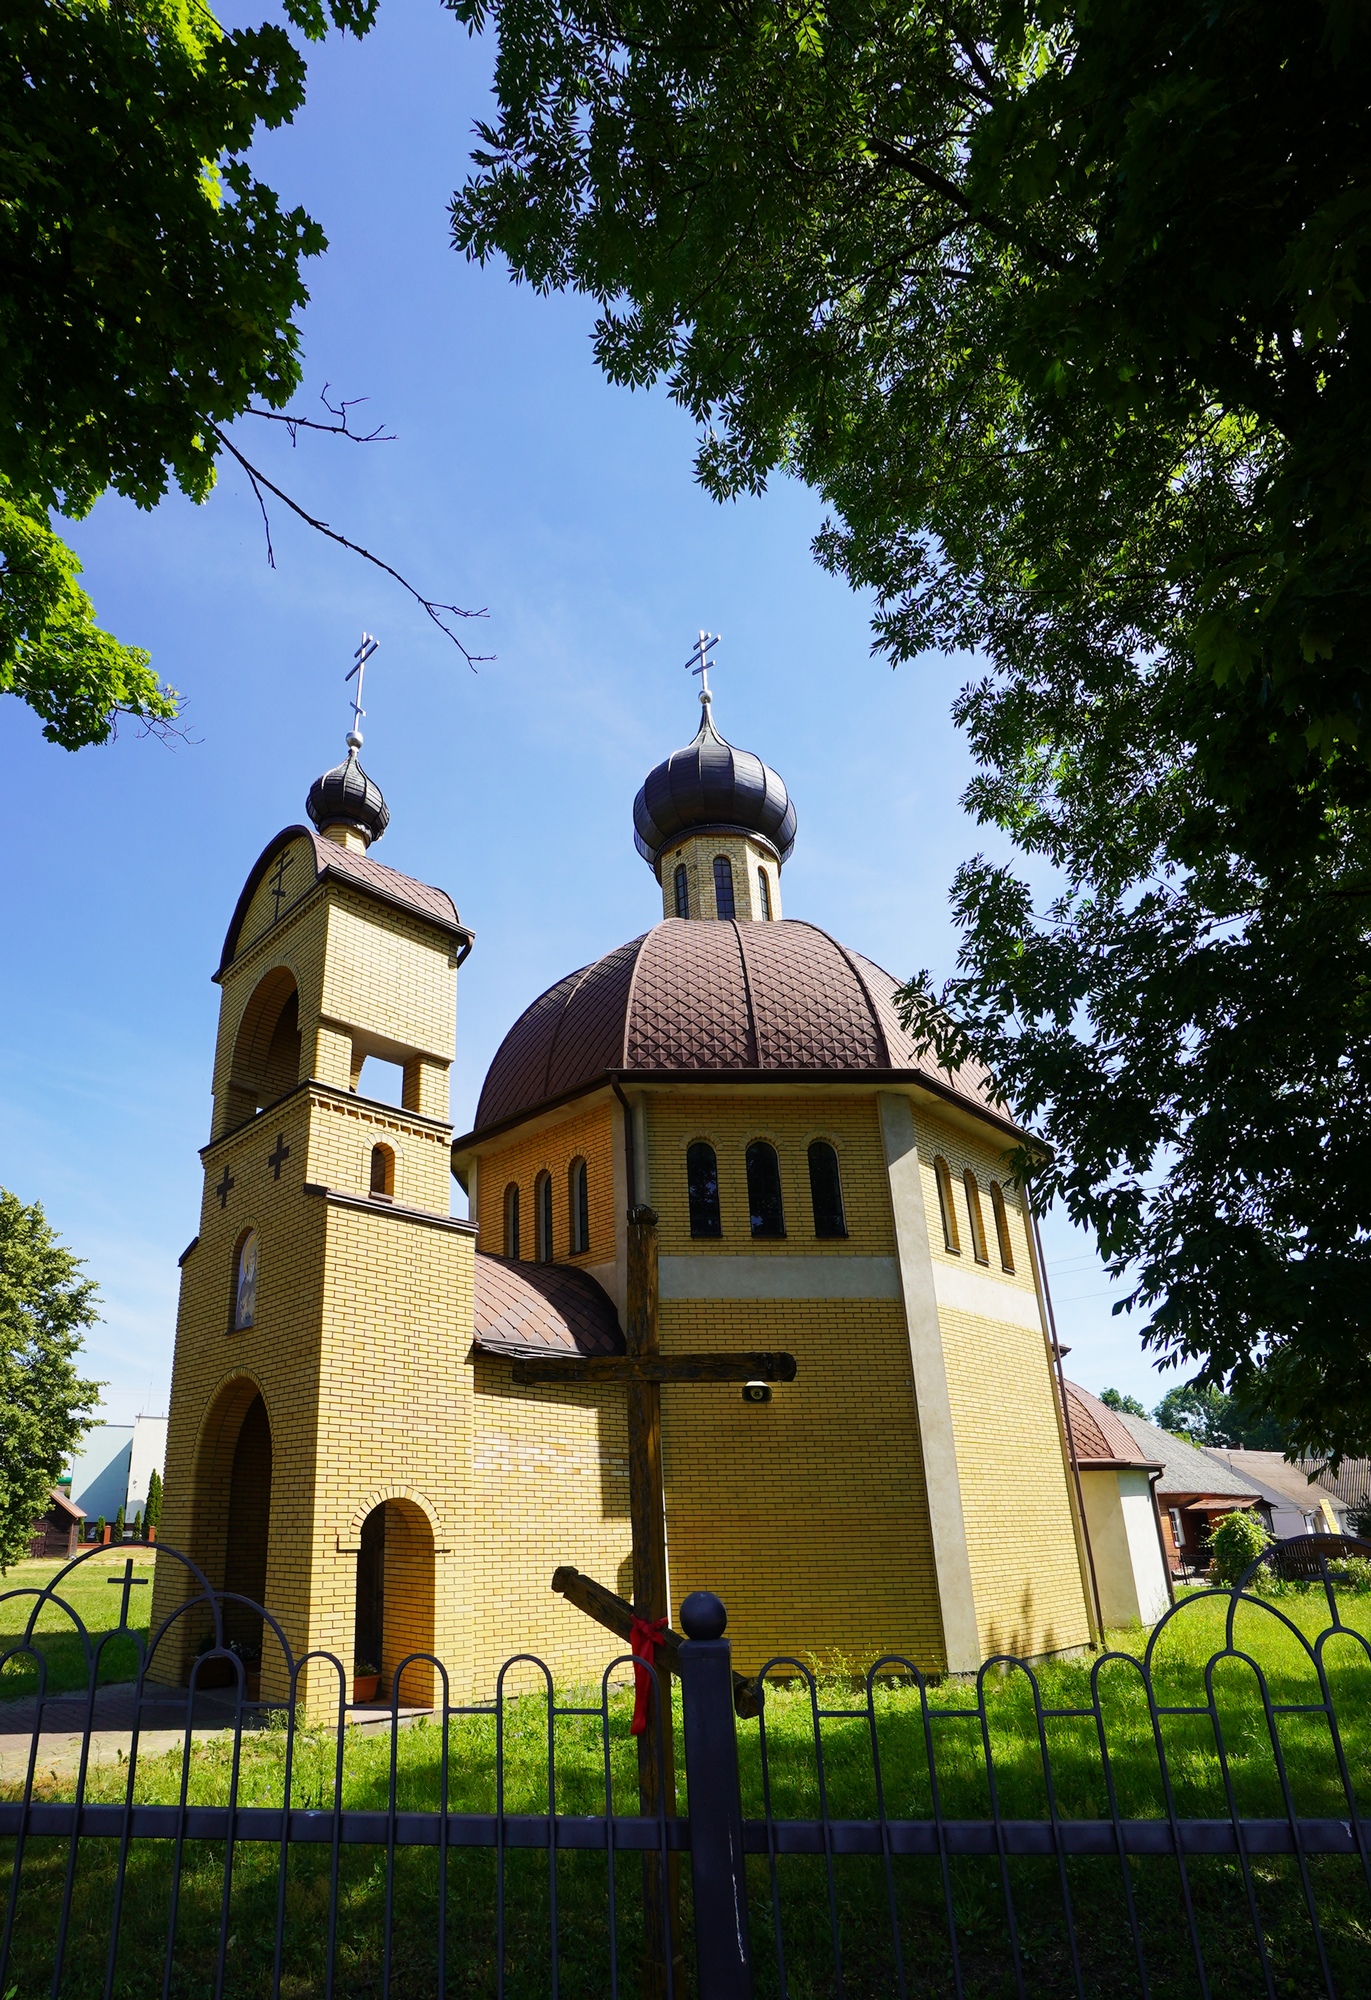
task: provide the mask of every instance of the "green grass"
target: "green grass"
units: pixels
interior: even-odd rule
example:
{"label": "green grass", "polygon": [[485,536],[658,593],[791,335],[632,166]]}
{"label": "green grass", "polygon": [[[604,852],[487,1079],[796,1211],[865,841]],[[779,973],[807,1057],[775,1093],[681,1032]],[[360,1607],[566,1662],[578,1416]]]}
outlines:
{"label": "green grass", "polygon": [[[125,1559],[132,1554],[139,1584],[130,1594],[130,1625],[146,1631],[154,1562],[153,1551],[132,1543],[92,1557],[74,1571],[59,1594],[84,1624],[93,1649],[98,1646],[97,1677],[99,1684],[129,1680],[137,1674],[138,1644],[126,1634],[105,1639],[117,1627]],[[30,1645],[47,1660],[47,1693],[85,1689],[90,1683],[86,1645],[58,1603],[49,1602],[43,1609]],[[17,1593],[0,1604],[0,1653],[19,1642],[32,1612],[35,1592],[49,1584],[65,1565],[58,1560],[19,1562],[0,1581],[0,1594]],[[37,1692],[39,1672],[30,1653],[12,1657],[0,1674],[0,1702]]]}
{"label": "green grass", "polygon": [[[1087,1994],[1121,2000],[1140,1994],[1118,1862],[1072,1861],[1067,1870]],[[835,1896],[848,2000],[882,2000],[896,1992],[887,1886],[880,1862],[848,1857],[835,1864]],[[1236,1862],[1191,1861],[1192,1890],[1214,2000],[1242,2000],[1265,1989]],[[562,1995],[598,2000],[609,1992],[606,1856],[563,1854],[557,1864]],[[1253,1816],[1282,1816],[1282,1792],[1252,1668],[1231,1659],[1215,1670],[1215,1692],[1238,1810]],[[1157,1756],[1138,1671],[1115,1661],[1099,1669],[1104,1729],[1122,1813],[1145,1818],[1163,1813]],[[824,1863],[795,1856],[779,1863],[777,1897],[792,2000],[836,1997]],[[990,1680],[985,1704],[1001,1808],[1008,1817],[1042,1817],[1047,1801],[1029,1678],[1013,1672]],[[449,1994],[494,1995],[495,1856],[470,1851],[449,1857]],[[998,1865],[960,1859],[951,1870],[965,1988],[979,2000],[1014,1992]],[[279,1854],[268,1847],[239,1847],[233,1861],[228,1994],[269,1994]],[[385,1851],[353,1848],[342,1855],[338,1908],[338,1993],[380,1994]],[[1048,1998],[1074,1991],[1057,1864],[1022,1860],[1009,1864],[1028,1992]],[[1289,1592],[1268,1609],[1239,1607],[1233,1640],[1259,1662],[1276,1704],[1317,1702],[1319,1689],[1302,1648],[1272,1614],[1278,1610],[1313,1637],[1327,1621],[1321,1592]],[[131,1856],[116,1992],[159,1992],[171,1880],[170,1846],[149,1841]],[[1371,1994],[1371,1896],[1356,1864],[1321,1856],[1309,1864],[1337,1992]],[[1155,2000],[1198,1994],[1174,1862],[1148,1859],[1130,1867]],[[1254,1880],[1278,1994],[1302,1996],[1323,1991],[1296,1865],[1279,1857],[1254,1864]],[[937,1862],[918,1859],[895,1865],[895,1895],[909,1992],[923,1996],[951,1992],[945,1909]],[[172,1991],[187,1998],[212,1993],[225,1855],[221,1843],[187,1844]],[[515,1853],[507,1857],[507,1990],[512,2000],[548,1995],[549,1884],[547,1855]],[[32,1841],[25,1857],[11,1970],[17,2000],[49,1991],[53,1931],[68,1851],[61,1843]],[[910,1685],[882,1685],[873,1704],[889,1816],[926,1817],[931,1803],[919,1693]],[[323,1994],[322,1943],[330,1892],[328,1851],[296,1848],[288,1857],[284,1994],[298,2000]],[[393,1995],[435,1992],[436,1855],[403,1850],[396,1858]],[[952,1718],[933,1725],[944,1812],[953,1817],[985,1817],[990,1795],[972,1688],[944,1682],[930,1700]],[[807,1690],[792,1685],[768,1692],[765,1725],[774,1813],[816,1816],[817,1774]],[[100,1992],[114,1875],[111,1844],[85,1840],[78,1853],[65,1995]],[[1222,1604],[1193,1602],[1163,1635],[1154,1666],[1157,1700],[1171,1707],[1205,1702],[1205,1663],[1223,1643]],[[1343,1818],[1347,1810],[1325,1718],[1305,1713],[1278,1717],[1277,1730],[1299,1814]],[[1074,1818],[1108,1813],[1104,1769],[1093,1717],[1045,1720],[1059,1812]],[[1327,1671],[1362,1812],[1371,1810],[1371,1665],[1352,1637],[1330,1644]],[[1226,1800],[1210,1722],[1183,1714],[1161,1724],[1179,1813],[1226,1817]],[[546,1705],[528,1677],[506,1709],[506,1809],[546,1811]],[[831,1815],[858,1818],[876,1811],[870,1730],[864,1713],[824,1720],[822,1739]],[[602,1812],[605,1779],[598,1724],[572,1716],[555,1722],[559,1811]],[[450,1808],[489,1812],[495,1805],[495,1728],[490,1717],[456,1718],[449,1728]],[[396,1738],[398,1804],[421,1809],[439,1804],[441,1729],[423,1723]],[[384,1808],[388,1799],[391,1741],[350,1732],[345,1745],[343,1804]],[[237,1797],[244,1804],[281,1802],[286,1746],[283,1730],[245,1739]],[[292,1803],[332,1804],[335,1744],[328,1732],[297,1731]],[[780,1994],[767,1863],[749,1863],[758,2000]],[[617,1861],[622,1992],[639,1991],[641,1861]],[[627,1692],[612,1699],[612,1769],[616,1810],[637,1809]],[[1036,1677],[1048,1710],[1089,1703],[1090,1661],[1049,1663]],[[232,1748],[223,1742],[198,1746],[189,1776],[192,1802],[227,1800]],[[739,1725],[745,1813],[762,1813],[760,1729],[756,1722]],[[140,1761],[134,1796],[150,1802],[179,1796],[180,1758]],[[91,1774],[89,1798],[122,1799],[127,1768],[116,1762]],[[861,1707],[850,1682],[822,1683],[823,1708]],[[1371,1637],[1371,1596],[1344,1602],[1345,1622]],[[690,1960],[689,1864],[682,1866],[682,1902]],[[55,1779],[45,1795],[70,1796],[71,1780]],[[1142,1634],[1114,1636],[1137,1652]]]}

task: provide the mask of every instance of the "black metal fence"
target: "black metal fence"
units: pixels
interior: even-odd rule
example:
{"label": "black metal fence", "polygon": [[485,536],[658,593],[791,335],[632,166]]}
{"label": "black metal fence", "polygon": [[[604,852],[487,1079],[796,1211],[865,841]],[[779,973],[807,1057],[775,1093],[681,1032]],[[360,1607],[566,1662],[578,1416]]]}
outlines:
{"label": "black metal fence", "polygon": [[[857,1681],[818,1680],[802,1659],[766,1662],[757,1718],[739,1722],[721,1606],[698,1597],[683,1612],[679,1707],[684,1779],[680,1817],[638,1813],[629,1659],[614,1661],[584,1699],[567,1699],[531,1655],[506,1663],[489,1704],[453,1704],[441,1662],[428,1715],[406,1713],[404,1666],[395,1675],[388,1709],[357,1710],[340,1662],[325,1654],[294,1660],[275,1620],[193,1574],[196,1594],[149,1640],[129,1627],[132,1566],[121,1581],[119,1626],[93,1637],[74,1604],[91,1550],[41,1590],[7,1592],[0,1606],[33,1599],[26,1628],[0,1657],[0,1691],[27,1678],[28,1691],[0,1707],[0,1865],[7,1869],[0,1995],[216,1996],[612,1996],[645,1990],[671,2000],[855,2000],[922,1995],[1268,1996],[1371,1993],[1371,1653],[1360,1596],[1342,1600],[1326,1555],[1313,1585],[1248,1578],[1235,1591],[1196,1591],[1155,1629],[1140,1652],[1031,1667],[1003,1656],[970,1683],[930,1683],[909,1660],[885,1657]],[[261,1614],[267,1647],[280,1646],[289,1699],[250,1702],[244,1660],[225,1633]],[[184,1688],[159,1685],[156,1665],[180,1619],[209,1638]],[[653,1956],[647,1909],[679,1908],[678,1948]]]}

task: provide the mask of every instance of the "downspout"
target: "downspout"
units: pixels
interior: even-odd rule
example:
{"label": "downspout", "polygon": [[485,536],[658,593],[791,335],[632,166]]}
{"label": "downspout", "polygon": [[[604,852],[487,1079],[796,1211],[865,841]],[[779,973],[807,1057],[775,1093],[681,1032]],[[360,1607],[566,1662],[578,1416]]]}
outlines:
{"label": "downspout", "polygon": [[630,1219],[638,1204],[638,1192],[636,1168],[636,1152],[633,1125],[632,1108],[616,1076],[610,1075],[611,1088],[623,1108],[624,1130],[625,1165],[628,1199],[627,1207]]}
{"label": "downspout", "polygon": [[1152,1502],[1154,1522],[1170,1604],[1174,1607],[1176,1601],[1170,1565],[1166,1550],[1165,1541],[1160,1515],[1161,1511],[1158,1496],[1159,1479],[1163,1476],[1163,1468],[1149,1475],[1149,1489]]}
{"label": "downspout", "polygon": [[1073,1512],[1079,1533],[1078,1554],[1083,1549],[1094,1611],[1095,1644],[1101,1648],[1104,1643],[1105,1625],[1084,1503],[1083,1489],[1072,1427],[1054,1311],[1047,1282],[1038,1219],[1025,1186],[1024,1201],[1031,1225],[1031,1238],[1041,1301],[1045,1307],[1052,1362],[1057,1377],[1059,1410],[1076,1502]]}

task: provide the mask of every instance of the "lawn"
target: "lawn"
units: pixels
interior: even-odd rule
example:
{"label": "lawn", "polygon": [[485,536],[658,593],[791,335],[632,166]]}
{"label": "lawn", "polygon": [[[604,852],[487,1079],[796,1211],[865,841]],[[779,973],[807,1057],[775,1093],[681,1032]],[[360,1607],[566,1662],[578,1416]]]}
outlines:
{"label": "lawn", "polygon": [[[907,1992],[923,1996],[953,1992],[944,1889],[937,1858],[882,1861],[842,1856],[828,1877],[823,1857],[785,1857],[772,1881],[765,1856],[753,1858],[749,1884],[759,2000],[881,2000],[898,1992],[892,1896]],[[1116,2000],[1143,1994],[1118,1861],[1014,1860],[1006,1865],[1025,1993],[1053,1998],[1076,1991],[1063,1899],[1063,1874],[1074,1917],[1082,1991]],[[1213,1857],[1188,1863],[1194,1922],[1214,2000],[1325,1991],[1296,1861],[1271,1856],[1252,1863],[1251,1882],[1267,1954],[1268,1986],[1237,1861]],[[928,1817],[931,1793],[920,1692],[907,1682],[879,1684],[869,1714],[851,1682],[823,1681],[815,1691],[830,1816],[868,1819],[876,1814],[875,1738],[888,1817]],[[816,1817],[819,1779],[810,1688],[795,1682],[768,1691],[763,1724],[739,1724],[745,1814],[762,1816],[765,1776],[777,1817]],[[1035,1675],[1058,1812],[1068,1818],[1108,1814],[1101,1731],[1092,1715],[1052,1715],[1090,1704],[1090,1661],[1048,1663]],[[560,1854],[556,1868],[560,1995],[597,2000],[611,1992],[605,1855]],[[964,1990],[978,2000],[1016,1991],[1004,1880],[998,1862],[956,1859],[949,1877]],[[1032,1680],[1019,1670],[987,1677],[984,1724],[1001,1810],[1007,1817],[1042,1818],[1048,1807]],[[1123,1816],[1160,1817],[1165,1809],[1149,1714],[1138,1666],[1121,1659],[1098,1667],[1102,1732]],[[1281,1783],[1253,1666],[1229,1658],[1212,1675],[1234,1800],[1246,1815],[1283,1816]],[[496,1995],[496,1858],[487,1851],[449,1856],[447,1992],[468,1997]],[[1201,1992],[1176,1863],[1148,1858],[1129,1866],[1152,2000],[1176,2000]],[[380,1995],[388,1862],[384,1849],[343,1851],[337,1885],[337,1993]],[[1299,1707],[1321,1700],[1307,1654],[1275,1613],[1314,1637],[1328,1621],[1316,1590],[1237,1610],[1233,1643],[1260,1665],[1272,1703]],[[227,1995],[271,1994],[279,1851],[241,1844],[232,1859]],[[115,1991],[132,1995],[160,1992],[174,1861],[170,1843],[150,1842],[132,1852]],[[1371,1893],[1357,1863],[1321,1856],[1307,1862],[1335,1992],[1371,1994]],[[991,1804],[976,1690],[950,1681],[930,1691],[936,1772],[947,1816],[983,1818]],[[548,1996],[552,1920],[548,1856],[507,1855],[505,1990],[511,2000]],[[185,1848],[170,1993],[212,1994],[225,1862],[223,1843],[191,1842]],[[323,1951],[332,1901],[329,1850],[297,1847],[287,1858],[282,1995],[324,1994]],[[18,2000],[50,1991],[54,1926],[68,1857],[65,1844],[33,1840],[24,1858],[9,1976]],[[437,1856],[424,1850],[396,1853],[391,1991],[397,1999],[436,1991]],[[115,1872],[112,1843],[84,1840],[77,1854],[64,1995],[100,1992]],[[1155,1696],[1163,1710],[1204,1707],[1207,1662],[1224,1641],[1223,1602],[1201,1597],[1164,1631],[1153,1662]],[[1325,1715],[1307,1710],[1275,1718],[1296,1811],[1344,1819],[1347,1809]],[[1176,1712],[1159,1723],[1179,1814],[1226,1818],[1224,1778],[1209,1717]],[[548,1713],[532,1680],[515,1684],[505,1717],[506,1810],[546,1811]],[[1363,1807],[1371,1775],[1371,1664],[1356,1636],[1332,1640],[1325,1661],[1348,1763]],[[604,1755],[599,1717],[558,1714],[552,1724],[559,1812],[604,1810]],[[490,1812],[496,1803],[495,1723],[482,1716],[453,1718],[448,1733],[450,1809]],[[394,1739],[396,1798],[400,1807],[437,1807],[441,1796],[442,1728],[422,1723]],[[391,1779],[391,1740],[348,1732],[341,1779],[344,1805],[386,1807]],[[285,1780],[286,1733],[273,1728],[245,1739],[238,1774],[239,1803],[280,1804]],[[336,1742],[330,1732],[296,1731],[291,1802],[326,1807],[334,1801]],[[621,1992],[639,1991],[641,1862],[616,1861]],[[636,1810],[627,1690],[610,1695],[610,1760],[616,1810]],[[191,1802],[225,1803],[234,1772],[231,1743],[198,1745],[188,1778]],[[140,1761],[135,1797],[164,1802],[180,1795],[180,1757]],[[122,1799],[127,1767],[115,1762],[92,1773],[88,1797]],[[1346,1624],[1371,1638],[1371,1595],[1343,1602]],[[682,1867],[682,1905],[690,1960],[689,1864]],[[1136,1655],[1143,1633],[1113,1636]],[[70,1781],[55,1780],[46,1795],[70,1796]],[[559,1704],[595,1698],[565,1690]]]}
{"label": "lawn", "polygon": [[[155,1552],[145,1545],[130,1543],[91,1557],[72,1573],[60,1596],[82,1621],[94,1647],[117,1626],[126,1558],[132,1557],[138,1586],[130,1594],[130,1624],[146,1631]],[[50,1602],[43,1608],[32,1644],[47,1660],[47,1687],[49,1694],[86,1687],[90,1676],[85,1645],[58,1603]],[[13,1566],[0,1583],[0,1648],[16,1643],[31,1615],[34,1596],[66,1566],[60,1560],[23,1561]],[[126,1681],[137,1675],[138,1644],[126,1634],[108,1638],[97,1656],[98,1683]],[[31,1656],[12,1657],[0,1675],[0,1701],[36,1692],[39,1672]]]}

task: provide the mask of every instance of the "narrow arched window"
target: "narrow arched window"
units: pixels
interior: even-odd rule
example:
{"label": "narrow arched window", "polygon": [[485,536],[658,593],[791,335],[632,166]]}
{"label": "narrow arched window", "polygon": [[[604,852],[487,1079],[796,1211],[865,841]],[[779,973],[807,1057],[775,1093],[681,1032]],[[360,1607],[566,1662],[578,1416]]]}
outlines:
{"label": "narrow arched window", "polygon": [[980,1196],[976,1179],[971,1170],[967,1168],[963,1178],[974,1258],[977,1263],[988,1264],[989,1260]]}
{"label": "narrow arched window", "polygon": [[370,1194],[373,1198],[389,1200],[394,1196],[394,1154],[388,1146],[378,1144],[372,1148],[370,1162]]}
{"label": "narrow arched window", "polygon": [[732,870],[729,858],[723,855],[714,857],[713,868],[717,917],[721,920],[732,920],[735,915],[734,890]]}
{"label": "narrow arched window", "polygon": [[689,1146],[687,1153],[687,1169],[690,1233],[693,1238],[719,1238],[722,1233],[717,1161],[714,1148],[706,1143],[697,1141]]}
{"label": "narrow arched window", "polygon": [[808,1148],[808,1161],[815,1236],[821,1238],[843,1238],[847,1236],[838,1159],[835,1148],[829,1142],[814,1140]]}
{"label": "narrow arched window", "polygon": [[778,1157],[774,1148],[766,1141],[756,1141],[747,1147],[746,1165],[751,1231],[753,1237],[779,1238],[785,1235]]}
{"label": "narrow arched window", "polygon": [[589,1250],[588,1172],[585,1160],[579,1158],[572,1161],[568,1171],[569,1240],[572,1254],[580,1254]]}
{"label": "narrow arched window", "polygon": [[519,1191],[517,1183],[512,1183],[506,1189],[504,1199],[504,1254],[510,1259],[518,1259],[520,1255],[520,1234]]}
{"label": "narrow arched window", "polygon": [[757,871],[760,916],[763,921],[772,921],[771,898],[768,877],[764,868],[759,867]]}
{"label": "narrow arched window", "polygon": [[255,1327],[258,1268],[258,1237],[256,1231],[249,1229],[240,1239],[234,1252],[232,1327],[236,1331]]}
{"label": "narrow arched window", "polygon": [[996,1230],[1000,1260],[1004,1271],[1012,1274],[1016,1270],[1007,1209],[1002,1190],[998,1182],[992,1181],[990,1185],[992,1206]]}
{"label": "narrow arched window", "polygon": [[947,1161],[941,1156],[937,1156],[933,1161],[945,1248],[950,1254],[960,1254],[960,1242],[955,1210],[951,1174]]}
{"label": "narrow arched window", "polygon": [[534,1191],[535,1209],[536,1257],[539,1262],[553,1262],[553,1202],[551,1176],[547,1171],[541,1171],[536,1178]]}
{"label": "narrow arched window", "polygon": [[689,904],[688,877],[686,865],[681,862],[674,871],[674,900],[676,917],[684,919],[689,917]]}

